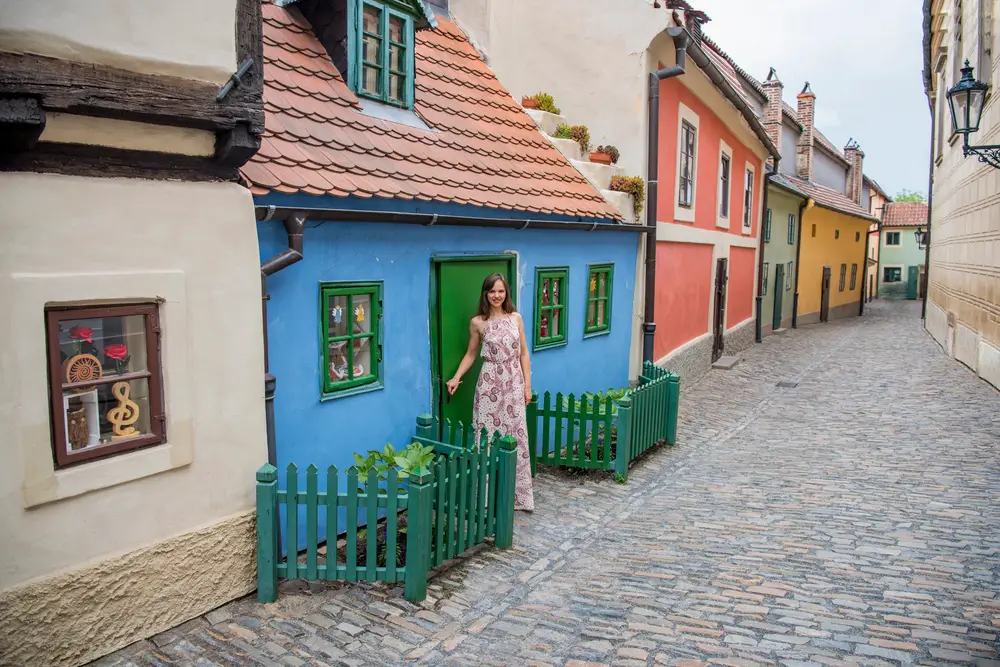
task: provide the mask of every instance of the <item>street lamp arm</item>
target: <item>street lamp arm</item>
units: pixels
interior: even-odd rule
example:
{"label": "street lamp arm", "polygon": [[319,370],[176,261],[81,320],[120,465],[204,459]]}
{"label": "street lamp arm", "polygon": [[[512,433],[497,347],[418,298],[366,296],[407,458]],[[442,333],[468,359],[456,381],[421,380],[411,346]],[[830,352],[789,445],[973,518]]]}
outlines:
{"label": "street lamp arm", "polygon": [[980,162],[987,164],[996,168],[1000,169],[1000,145],[992,145],[970,146],[968,140],[968,134],[964,135],[963,154],[966,157],[973,155],[977,156]]}

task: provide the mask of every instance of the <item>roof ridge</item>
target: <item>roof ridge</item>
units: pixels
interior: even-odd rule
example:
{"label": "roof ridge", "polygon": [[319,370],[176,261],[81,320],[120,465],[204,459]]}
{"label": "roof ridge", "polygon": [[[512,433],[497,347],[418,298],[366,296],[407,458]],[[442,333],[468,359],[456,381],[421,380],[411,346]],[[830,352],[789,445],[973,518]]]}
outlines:
{"label": "roof ridge", "polygon": [[718,43],[707,35],[703,30],[701,35],[703,40],[730,64],[738,74],[748,81],[753,89],[767,99],[767,94],[761,82],[751,75],[738,64]]}

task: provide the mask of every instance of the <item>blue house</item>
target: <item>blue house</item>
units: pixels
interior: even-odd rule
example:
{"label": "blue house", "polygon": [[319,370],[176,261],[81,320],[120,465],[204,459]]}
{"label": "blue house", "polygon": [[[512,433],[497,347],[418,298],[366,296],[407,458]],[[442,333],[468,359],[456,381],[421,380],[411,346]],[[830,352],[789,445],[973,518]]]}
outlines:
{"label": "blue house", "polygon": [[455,397],[445,397],[444,384],[454,373],[468,342],[469,321],[476,311],[483,278],[496,271],[508,276],[532,352],[532,387],[537,391],[584,392],[628,385],[637,253],[643,228],[624,223],[617,212],[537,129],[448,16],[432,14],[419,0],[287,2],[263,5],[264,28],[266,132],[259,152],[242,172],[255,198],[266,305],[266,340],[269,370],[278,380],[273,402],[273,463],[349,467],[354,452],[409,443],[419,413],[469,422],[474,382],[470,374]]}

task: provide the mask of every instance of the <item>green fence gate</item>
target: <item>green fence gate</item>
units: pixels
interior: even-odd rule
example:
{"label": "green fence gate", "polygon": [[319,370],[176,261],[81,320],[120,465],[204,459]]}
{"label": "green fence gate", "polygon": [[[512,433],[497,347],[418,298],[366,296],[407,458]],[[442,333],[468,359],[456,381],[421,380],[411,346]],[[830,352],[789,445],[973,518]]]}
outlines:
{"label": "green fence gate", "polygon": [[679,398],[679,376],[645,361],[637,386],[616,400],[604,394],[584,394],[578,401],[573,393],[566,397],[559,393],[554,396],[545,391],[540,400],[536,393],[527,409],[527,423],[533,475],[538,465],[544,465],[613,471],[623,479],[627,479],[630,462],[653,446],[665,442],[672,445],[676,443],[677,417]]}
{"label": "green fence gate", "polygon": [[[514,497],[517,444],[515,438],[476,434],[474,429],[444,425],[442,442],[428,437],[437,431],[434,419],[425,414],[418,419],[416,442],[433,446],[438,457],[425,469],[412,472],[402,488],[396,468],[390,468],[384,486],[373,468],[360,487],[357,468],[348,469],[345,488],[339,488],[339,471],[332,465],[326,472],[326,491],[318,491],[318,469],[312,464],[306,469],[305,492],[299,491],[298,467],[288,464],[285,490],[277,489],[277,468],[266,463],[257,473],[258,601],[273,602],[277,597],[277,579],[403,582],[405,599],[419,602],[426,597],[428,571],[491,537],[498,548],[511,548],[513,539]],[[299,552],[300,506],[305,508],[305,558]],[[319,534],[319,514],[324,513],[328,537],[324,549]],[[279,515],[285,526],[285,557],[279,545]],[[344,535],[344,548],[338,545],[340,533]],[[341,508],[347,519],[341,524]]]}

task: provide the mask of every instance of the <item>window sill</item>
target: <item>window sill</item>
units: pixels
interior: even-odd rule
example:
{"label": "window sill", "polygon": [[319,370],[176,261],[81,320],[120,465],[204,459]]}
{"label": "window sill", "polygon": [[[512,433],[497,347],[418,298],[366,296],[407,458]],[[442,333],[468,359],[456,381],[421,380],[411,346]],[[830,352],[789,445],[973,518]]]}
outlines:
{"label": "window sill", "polygon": [[602,336],[609,335],[611,332],[610,328],[602,330],[589,332],[584,334],[583,338],[585,339],[594,338]]}
{"label": "window sill", "polygon": [[384,389],[384,384],[380,381],[375,382],[351,388],[331,392],[321,391],[319,399],[321,403],[354,396]]}
{"label": "window sill", "polygon": [[954,147],[955,145],[960,139],[962,135],[959,133],[953,131],[950,136],[948,140],[949,146]]}
{"label": "window sill", "polygon": [[538,352],[568,346],[568,341],[565,337],[562,340],[542,343],[534,343],[532,346],[532,352]]}
{"label": "window sill", "polygon": [[728,230],[730,229],[730,221],[728,217],[718,217],[716,223],[716,227],[721,229]]}

